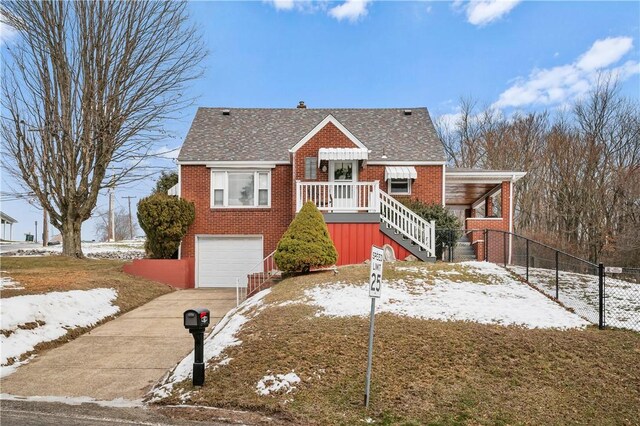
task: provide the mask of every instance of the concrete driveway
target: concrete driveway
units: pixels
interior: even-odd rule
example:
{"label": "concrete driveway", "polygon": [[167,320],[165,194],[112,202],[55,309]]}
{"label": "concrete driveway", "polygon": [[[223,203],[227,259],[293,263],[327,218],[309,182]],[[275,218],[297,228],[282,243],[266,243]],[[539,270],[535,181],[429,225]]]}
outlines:
{"label": "concrete driveway", "polygon": [[68,396],[73,397],[86,396],[101,400],[123,399],[141,399],[156,382],[171,368],[193,349],[193,337],[182,327],[182,314],[187,308],[204,307],[211,310],[211,321],[209,332],[229,310],[235,307],[236,299],[235,289],[192,289],[178,291],[162,296],[99,327],[66,344],[44,353],[0,381],[2,393],[24,396]]}

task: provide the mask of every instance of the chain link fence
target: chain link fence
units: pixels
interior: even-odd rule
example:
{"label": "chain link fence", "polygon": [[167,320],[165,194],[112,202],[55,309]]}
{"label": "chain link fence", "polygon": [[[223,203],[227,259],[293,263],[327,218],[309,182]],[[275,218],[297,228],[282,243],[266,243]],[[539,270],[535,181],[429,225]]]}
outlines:
{"label": "chain link fence", "polygon": [[611,327],[626,328],[640,331],[640,268],[627,268],[605,267],[604,303],[605,309],[606,326]]}
{"label": "chain link fence", "polygon": [[493,263],[501,264],[540,291],[590,322],[602,328],[606,326],[625,328],[640,331],[640,268],[610,268],[592,263],[546,245],[509,232],[494,230],[484,230],[484,258]]}

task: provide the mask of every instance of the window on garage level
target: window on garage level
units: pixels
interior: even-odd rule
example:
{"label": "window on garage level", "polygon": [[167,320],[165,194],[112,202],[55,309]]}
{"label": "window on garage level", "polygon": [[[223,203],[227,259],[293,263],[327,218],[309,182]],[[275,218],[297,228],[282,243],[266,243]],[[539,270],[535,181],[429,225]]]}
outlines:
{"label": "window on garage level", "polygon": [[411,195],[411,179],[389,179],[388,184],[389,182],[389,193],[399,195]]}
{"label": "window on garage level", "polygon": [[217,171],[213,170],[211,180],[211,208],[229,207],[240,208],[263,207],[269,207],[271,199],[271,180],[270,172],[266,171]]}
{"label": "window on garage level", "polygon": [[317,179],[317,157],[305,157],[305,179]]}

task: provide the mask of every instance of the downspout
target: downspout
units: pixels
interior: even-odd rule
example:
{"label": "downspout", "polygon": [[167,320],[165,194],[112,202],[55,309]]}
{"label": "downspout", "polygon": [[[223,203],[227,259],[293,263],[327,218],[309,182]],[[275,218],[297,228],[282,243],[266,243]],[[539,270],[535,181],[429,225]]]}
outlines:
{"label": "downspout", "polygon": [[442,205],[444,208],[446,204],[445,199],[446,194],[445,191],[445,176],[446,164],[443,164],[442,179]]}
{"label": "downspout", "polygon": [[[177,162],[178,166],[178,197],[180,200],[181,196],[181,165],[179,161]],[[178,260],[182,259],[181,254],[182,241],[181,239],[178,249]]]}
{"label": "downspout", "polygon": [[509,198],[509,256],[509,264],[511,264],[512,256],[513,222],[513,207],[514,187],[513,183],[515,179],[515,174],[510,181],[509,192],[510,197]]}

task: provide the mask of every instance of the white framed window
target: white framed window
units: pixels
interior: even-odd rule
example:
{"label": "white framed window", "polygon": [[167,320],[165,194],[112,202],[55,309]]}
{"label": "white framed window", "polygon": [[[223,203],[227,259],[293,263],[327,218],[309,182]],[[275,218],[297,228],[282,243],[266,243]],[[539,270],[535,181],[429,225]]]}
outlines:
{"label": "white framed window", "polygon": [[257,208],[270,207],[271,203],[271,175],[270,171],[224,170],[212,170],[211,175],[211,200],[210,204],[211,208]]}
{"label": "white framed window", "polygon": [[388,179],[389,192],[390,194],[401,195],[411,195],[411,179]]}
{"label": "white framed window", "polygon": [[305,179],[317,179],[317,157],[305,157]]}

